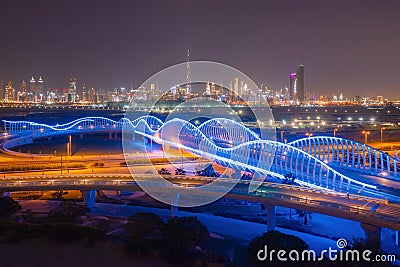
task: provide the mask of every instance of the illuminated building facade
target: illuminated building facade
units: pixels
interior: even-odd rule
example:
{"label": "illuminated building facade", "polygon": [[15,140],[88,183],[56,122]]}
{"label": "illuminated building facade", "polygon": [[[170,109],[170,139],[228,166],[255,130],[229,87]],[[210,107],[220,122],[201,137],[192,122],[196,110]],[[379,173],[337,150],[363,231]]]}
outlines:
{"label": "illuminated building facade", "polygon": [[75,78],[71,78],[69,81],[68,91],[67,96],[67,101],[68,103],[72,103],[76,102],[77,84],[77,79]]}
{"label": "illuminated building facade", "polygon": [[28,100],[29,102],[33,102],[35,101],[36,89],[36,82],[33,76],[32,75],[32,79],[31,77],[29,84],[30,84],[28,95]]}
{"label": "illuminated building facade", "polygon": [[5,88],[5,101],[7,101],[12,102],[10,101],[15,101],[15,89],[14,89],[12,81],[9,81]]}
{"label": "illuminated building facade", "polygon": [[289,75],[289,100],[294,104],[304,104],[306,100],[306,96],[304,84],[304,69],[303,65],[298,65],[296,68],[296,72]]}

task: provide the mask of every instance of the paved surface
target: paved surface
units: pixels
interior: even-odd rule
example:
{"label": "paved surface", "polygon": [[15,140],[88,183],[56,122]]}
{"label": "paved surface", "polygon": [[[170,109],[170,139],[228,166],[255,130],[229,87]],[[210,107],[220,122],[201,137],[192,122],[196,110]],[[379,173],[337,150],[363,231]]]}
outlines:
{"label": "paved surface", "polygon": [[[302,187],[290,185],[271,183],[264,183],[255,193],[248,193],[248,181],[242,181],[227,195],[230,197],[247,200],[258,201],[271,205],[283,206],[313,212],[354,220],[381,226],[393,229],[400,229],[400,205],[387,203],[383,200],[379,199],[363,197],[355,195],[345,195],[340,193],[324,191]],[[47,177],[44,179],[41,177],[29,177],[27,176],[23,179],[7,179],[0,182],[0,187],[5,191],[44,190],[58,189],[97,190],[140,190],[130,175],[122,175],[99,174],[95,175],[76,175]],[[170,181],[183,185],[191,184],[198,185],[209,182],[210,178],[198,177],[176,177],[172,176]],[[141,179],[149,178],[149,184],[153,175],[143,175]],[[230,183],[229,178],[225,182]]]}

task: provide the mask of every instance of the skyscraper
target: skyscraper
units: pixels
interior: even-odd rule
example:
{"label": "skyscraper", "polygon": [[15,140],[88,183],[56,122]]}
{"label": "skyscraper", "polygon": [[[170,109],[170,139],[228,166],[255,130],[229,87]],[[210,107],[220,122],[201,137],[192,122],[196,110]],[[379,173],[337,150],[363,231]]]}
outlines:
{"label": "skyscraper", "polygon": [[42,99],[45,94],[43,87],[44,89],[44,82],[41,76],[40,76],[37,82],[36,95],[36,101],[39,102],[40,102],[44,99]]}
{"label": "skyscraper", "polygon": [[306,97],[304,83],[304,68],[302,64],[298,65],[296,69],[297,91],[297,98],[300,103],[304,103],[306,101]]}
{"label": "skyscraper", "polygon": [[0,101],[4,100],[4,88],[3,83],[4,82],[0,81]]}
{"label": "skyscraper", "polygon": [[86,83],[84,82],[81,88],[80,92],[78,92],[78,97],[80,102],[84,101],[88,101],[88,88]]}
{"label": "skyscraper", "polygon": [[234,79],[234,89],[235,99],[238,95],[239,97],[239,80],[236,76]]}
{"label": "skyscraper", "polygon": [[297,102],[297,84],[296,73],[293,73],[289,75],[289,100],[295,102]]}
{"label": "skyscraper", "polygon": [[186,89],[186,93],[188,96],[191,92],[191,81],[190,64],[190,50],[188,50],[187,53],[187,61],[186,65],[187,77],[186,76],[187,80]]}
{"label": "skyscraper", "polygon": [[20,87],[20,91],[18,93],[18,99],[16,100],[20,101],[25,102],[27,97],[26,92],[26,82],[23,80]]}
{"label": "skyscraper", "polygon": [[77,85],[77,80],[76,78],[72,78],[69,80],[68,93],[68,97],[67,101],[68,103],[72,103],[76,101]]}
{"label": "skyscraper", "polygon": [[30,86],[28,94],[28,100],[29,102],[33,102],[35,101],[36,87],[36,82],[33,76],[32,77],[30,80]]}
{"label": "skyscraper", "polygon": [[294,104],[300,104],[305,102],[306,100],[306,95],[304,85],[304,68],[301,64],[296,67],[296,72],[289,75],[289,93],[290,101],[293,101]]}
{"label": "skyscraper", "polygon": [[5,88],[5,101],[14,101],[15,99],[15,91],[13,86],[13,82],[11,81],[10,80]]}

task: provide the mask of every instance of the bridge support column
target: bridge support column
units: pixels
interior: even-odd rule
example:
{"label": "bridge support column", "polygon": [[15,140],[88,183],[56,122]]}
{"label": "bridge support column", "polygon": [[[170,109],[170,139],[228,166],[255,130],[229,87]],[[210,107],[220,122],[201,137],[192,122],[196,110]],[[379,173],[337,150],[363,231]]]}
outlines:
{"label": "bridge support column", "polygon": [[109,139],[112,140],[112,132],[109,132]]}
{"label": "bridge support column", "polygon": [[87,208],[95,208],[95,204],[96,190],[91,190],[87,191],[83,190],[81,192],[85,202]]}
{"label": "bridge support column", "polygon": [[114,134],[115,139],[119,138],[118,137],[118,133],[116,131]]}
{"label": "bridge support column", "polygon": [[267,231],[270,231],[275,229],[276,223],[276,216],[275,209],[276,211],[276,206],[266,205],[265,206],[267,213]]}
{"label": "bridge support column", "polygon": [[152,139],[145,137],[145,142],[143,143],[148,144],[149,144],[149,152],[153,152],[153,144]]}
{"label": "bridge support column", "polygon": [[80,134],[80,139],[83,139],[83,134]]}
{"label": "bridge support column", "polygon": [[178,192],[178,195],[177,193],[173,199],[171,207],[171,211],[170,216],[171,218],[176,217],[180,216],[179,215],[178,204],[180,195]]}
{"label": "bridge support column", "polygon": [[380,248],[381,244],[381,227],[364,223],[361,223],[361,226],[365,233],[365,238],[367,242],[371,242],[379,245]]}

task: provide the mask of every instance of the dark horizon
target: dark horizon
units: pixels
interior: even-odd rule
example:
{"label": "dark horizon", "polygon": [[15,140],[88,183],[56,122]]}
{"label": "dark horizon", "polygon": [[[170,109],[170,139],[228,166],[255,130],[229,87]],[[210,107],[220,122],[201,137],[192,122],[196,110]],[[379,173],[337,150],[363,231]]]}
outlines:
{"label": "dark horizon", "polygon": [[249,75],[258,85],[263,84],[277,90],[289,85],[289,74],[295,71],[297,64],[303,64],[305,69],[305,90],[328,95],[341,92],[348,98],[355,95],[370,96],[382,95],[386,97],[400,99],[397,76],[400,71],[400,54],[397,50],[400,45],[399,24],[400,1],[390,0],[382,2],[357,0],[328,2],[314,1],[230,1],[185,1],[181,0],[165,1],[79,1],[57,2],[48,0],[38,1],[21,1],[3,0],[0,6],[0,35],[2,42],[0,50],[1,65],[0,70],[0,81],[14,80],[17,90],[22,79],[28,82],[32,75],[37,78],[41,75],[45,81],[45,89],[66,87],[69,78],[76,77],[80,85],[84,82],[97,88],[129,87],[131,83],[136,87],[151,75],[168,66],[185,61],[187,48],[191,50],[191,60],[212,60],[230,65]]}

